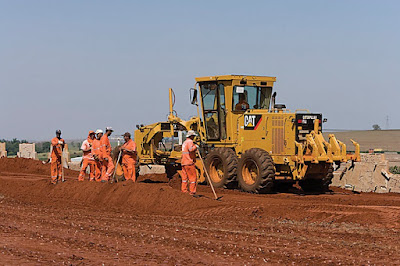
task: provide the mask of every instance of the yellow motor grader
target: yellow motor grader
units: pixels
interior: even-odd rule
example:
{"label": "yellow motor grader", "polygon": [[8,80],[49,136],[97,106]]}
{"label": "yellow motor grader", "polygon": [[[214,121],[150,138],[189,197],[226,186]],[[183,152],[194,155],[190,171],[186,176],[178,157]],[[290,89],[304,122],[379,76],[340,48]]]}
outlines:
{"label": "yellow motor grader", "polygon": [[[181,147],[185,131],[194,130],[199,134],[197,139],[205,165],[214,186],[230,188],[238,186],[244,191],[257,193],[271,191],[276,183],[292,184],[298,181],[304,191],[326,191],[333,177],[333,165],[349,161],[360,161],[360,145],[352,140],[355,150],[353,154],[347,154],[346,145],[335,138],[333,134],[329,134],[329,139],[325,140],[322,134],[322,124],[325,120],[320,113],[311,113],[306,110],[292,112],[284,105],[275,103],[276,93],[271,93],[276,77],[235,75],[196,77],[196,85],[191,90],[191,103],[197,106],[198,115],[187,121],[181,120],[173,109],[174,94],[171,88],[169,92],[170,110],[168,121],[138,126],[135,132],[135,140],[137,144],[140,165],[164,164],[166,168],[167,174],[171,175],[180,169]],[[199,172],[199,182],[205,181],[202,165],[197,165]]]}

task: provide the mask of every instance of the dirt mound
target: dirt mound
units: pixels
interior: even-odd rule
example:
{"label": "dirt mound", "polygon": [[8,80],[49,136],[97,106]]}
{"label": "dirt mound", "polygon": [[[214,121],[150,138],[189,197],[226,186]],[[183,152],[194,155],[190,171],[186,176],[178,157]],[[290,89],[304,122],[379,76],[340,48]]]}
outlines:
{"label": "dirt mound", "polygon": [[200,198],[194,198],[190,196],[172,188],[166,184],[137,183],[129,182],[122,182],[111,184],[107,183],[87,182],[80,182],[72,180],[56,185],[52,185],[46,180],[38,180],[30,182],[11,180],[0,180],[1,193],[7,196],[18,198],[25,202],[39,204],[43,206],[68,206],[73,202],[79,205],[90,206],[90,208],[114,210],[140,214],[162,214],[179,215],[195,209],[212,207],[222,204],[206,197]]}
{"label": "dirt mound", "polygon": [[[50,175],[50,164],[44,164],[40,161],[31,159],[21,158],[0,158],[0,173],[20,173],[40,175]],[[68,169],[64,169],[64,174],[66,175],[73,176],[77,175],[77,172]]]}
{"label": "dirt mound", "polygon": [[331,193],[317,194],[279,193],[262,195],[243,193],[236,190],[217,189],[217,194],[224,197],[219,201],[212,200],[212,194],[209,186],[198,186],[203,197],[194,198],[179,191],[180,179],[176,176],[168,183],[165,175],[149,175],[141,177],[138,183],[128,182],[113,183],[79,182],[71,178],[67,182],[50,186],[49,177],[24,173],[20,174],[3,172],[0,176],[0,238],[1,264],[10,265],[33,264],[87,264],[91,265],[106,264],[168,264],[181,265],[238,264],[331,264],[359,265],[370,264],[395,264],[399,261],[400,215],[400,194],[355,193],[334,187]]}

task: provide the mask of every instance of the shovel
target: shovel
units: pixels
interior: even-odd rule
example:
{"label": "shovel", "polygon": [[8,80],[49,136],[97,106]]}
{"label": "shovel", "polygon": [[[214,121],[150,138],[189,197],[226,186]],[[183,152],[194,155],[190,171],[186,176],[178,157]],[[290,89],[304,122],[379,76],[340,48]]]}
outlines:
{"label": "shovel", "polygon": [[206,174],[206,176],[210,185],[215,198],[215,200],[221,200],[219,199],[223,197],[218,197],[216,193],[213,185],[211,181],[211,179],[207,170],[205,166],[204,162],[198,149],[197,148],[197,153],[199,157],[202,164],[204,170]]}
{"label": "shovel", "polygon": [[118,165],[121,155],[122,151],[120,150],[116,163],[113,175],[113,179],[115,182],[119,182],[117,181],[119,180],[115,179],[116,172]]}
{"label": "shovel", "polygon": [[62,173],[62,177],[61,181],[64,182],[65,182],[64,173],[64,162],[63,149],[61,149],[61,159]]}

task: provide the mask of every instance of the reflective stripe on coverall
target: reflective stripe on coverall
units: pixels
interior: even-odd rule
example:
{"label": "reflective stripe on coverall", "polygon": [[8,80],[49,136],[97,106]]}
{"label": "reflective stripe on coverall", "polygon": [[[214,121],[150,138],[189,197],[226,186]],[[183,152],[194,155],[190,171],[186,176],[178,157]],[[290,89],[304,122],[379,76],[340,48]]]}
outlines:
{"label": "reflective stripe on coverall", "polygon": [[62,144],[59,144],[59,140],[65,143],[63,139],[59,139],[55,136],[51,141],[52,148],[51,157],[51,182],[54,184],[61,180],[62,178],[62,164],[61,160],[62,150]]}
{"label": "reflective stripe on coverall", "polygon": [[137,158],[136,157],[136,144],[131,138],[129,141],[124,144],[123,144],[121,148],[124,148],[131,151],[135,151],[135,153],[134,154],[126,152],[127,151],[122,151],[122,165],[125,179],[127,180],[131,180],[135,182],[136,182],[136,168],[135,170]]}
{"label": "reflective stripe on coverall", "polygon": [[101,150],[103,158],[103,164],[101,180],[104,181],[108,181],[111,177],[113,173],[114,169],[114,166],[113,161],[111,157],[111,145],[107,135],[103,135],[101,139]]}
{"label": "reflective stripe on coverall", "polygon": [[81,149],[83,152],[82,162],[82,166],[78,179],[78,181],[83,181],[84,179],[87,167],[89,166],[90,169],[89,178],[90,181],[94,181],[94,173],[95,163],[94,158],[92,152],[92,145],[93,141],[90,137],[90,134],[87,139],[82,143]]}
{"label": "reflective stripe on coverall", "polygon": [[95,161],[94,160],[95,166],[95,180],[99,182],[100,180],[101,182],[102,166],[103,162],[102,161],[101,145],[101,141],[96,139],[94,139],[92,145],[92,153],[94,157]]}
{"label": "reflective stripe on coverall", "polygon": [[[182,146],[182,161],[181,159],[182,170],[181,174],[182,180],[182,184],[181,188],[182,192],[186,193],[188,192],[192,195],[196,194],[197,182],[197,173],[195,165],[196,159],[196,155],[197,147],[190,138],[187,138]],[[188,189],[188,182],[190,182],[189,187],[189,192]]]}

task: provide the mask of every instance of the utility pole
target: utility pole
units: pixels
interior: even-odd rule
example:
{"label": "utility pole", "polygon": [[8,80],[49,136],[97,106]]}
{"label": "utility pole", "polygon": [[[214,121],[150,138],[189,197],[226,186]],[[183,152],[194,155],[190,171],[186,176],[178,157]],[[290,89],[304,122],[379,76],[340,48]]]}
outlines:
{"label": "utility pole", "polygon": [[389,117],[387,114],[386,119],[385,129],[388,130],[389,128]]}

